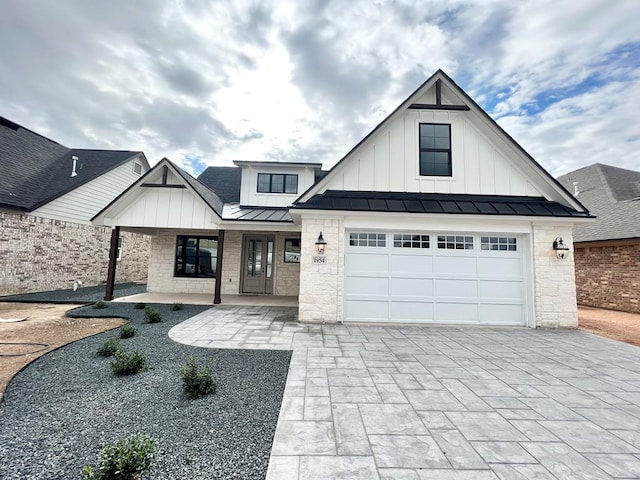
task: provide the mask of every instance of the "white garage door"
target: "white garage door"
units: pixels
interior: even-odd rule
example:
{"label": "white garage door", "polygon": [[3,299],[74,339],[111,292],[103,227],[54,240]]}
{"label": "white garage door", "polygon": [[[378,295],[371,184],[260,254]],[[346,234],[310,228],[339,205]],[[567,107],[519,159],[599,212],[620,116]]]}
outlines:
{"label": "white garage door", "polygon": [[348,232],[345,254],[344,321],[451,323],[502,325],[525,325],[525,287],[521,236],[514,235],[408,232],[392,232],[359,231]]}

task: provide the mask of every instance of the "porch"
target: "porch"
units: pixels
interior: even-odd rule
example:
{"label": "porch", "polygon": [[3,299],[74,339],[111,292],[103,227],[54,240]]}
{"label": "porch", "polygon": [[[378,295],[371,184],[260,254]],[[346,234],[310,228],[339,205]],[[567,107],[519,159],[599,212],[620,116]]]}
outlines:
{"label": "porch", "polygon": [[[139,303],[160,303],[164,304],[181,303],[187,305],[213,305],[213,294],[195,293],[180,293],[147,292],[116,298],[112,302]],[[270,295],[239,295],[225,294],[221,296],[221,304],[232,306],[258,306],[281,307],[298,307],[298,296]]]}

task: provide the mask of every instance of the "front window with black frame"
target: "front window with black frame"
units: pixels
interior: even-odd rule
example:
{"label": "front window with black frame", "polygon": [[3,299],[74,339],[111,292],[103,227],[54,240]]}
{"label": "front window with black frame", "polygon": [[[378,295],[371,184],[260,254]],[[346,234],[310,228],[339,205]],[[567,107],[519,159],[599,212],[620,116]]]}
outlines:
{"label": "front window with black frame", "polygon": [[215,278],[217,261],[217,255],[218,237],[214,236],[195,236],[179,235],[177,237],[174,276],[179,277],[210,278]]}
{"label": "front window with black frame", "polygon": [[297,194],[298,186],[298,175],[294,174],[278,174],[258,173],[257,186],[257,193],[274,193]]}
{"label": "front window with black frame", "polygon": [[451,135],[451,125],[447,124],[441,124],[419,123],[420,176],[452,176]]}
{"label": "front window with black frame", "polygon": [[300,263],[301,241],[299,238],[285,238],[284,257],[284,263]]}

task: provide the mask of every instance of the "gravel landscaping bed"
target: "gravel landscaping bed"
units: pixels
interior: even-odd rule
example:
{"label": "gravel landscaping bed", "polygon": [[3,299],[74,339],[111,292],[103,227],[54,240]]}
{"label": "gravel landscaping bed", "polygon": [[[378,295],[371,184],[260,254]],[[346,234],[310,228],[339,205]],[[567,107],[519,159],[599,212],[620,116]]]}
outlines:
{"label": "gravel landscaping bed", "polygon": [[[135,337],[121,341],[124,351],[138,350],[146,354],[149,370],[131,377],[116,377],[111,373],[110,360],[96,355],[98,348],[109,338],[117,335],[117,330],[90,337],[65,346],[40,358],[21,371],[10,383],[0,406],[0,479],[65,479],[80,478],[84,464],[97,465],[99,451],[104,444],[140,432],[156,438],[158,459],[148,477],[155,479],[261,479],[265,476],[287,374],[291,353],[282,351],[221,350],[192,347],[173,342],[166,334],[171,327],[210,307],[185,305],[183,310],[171,312],[171,305],[151,305],[162,313],[163,322],[155,324],[143,324],[144,310],[135,310],[133,304],[111,303],[107,309],[98,310],[85,306],[71,311],[70,316],[127,316],[138,331]],[[201,364],[210,363],[217,386],[217,393],[197,400],[187,400],[182,393],[181,367],[191,355]]]}
{"label": "gravel landscaping bed", "polygon": [[[0,297],[0,301],[5,302],[38,303],[45,303],[80,304],[93,303],[103,299],[105,292],[105,286],[103,285],[88,287],[80,287],[75,292],[71,289],[49,291],[15,295],[4,296]],[[122,283],[114,285],[114,297],[117,298],[146,292],[146,284],[128,283]]]}

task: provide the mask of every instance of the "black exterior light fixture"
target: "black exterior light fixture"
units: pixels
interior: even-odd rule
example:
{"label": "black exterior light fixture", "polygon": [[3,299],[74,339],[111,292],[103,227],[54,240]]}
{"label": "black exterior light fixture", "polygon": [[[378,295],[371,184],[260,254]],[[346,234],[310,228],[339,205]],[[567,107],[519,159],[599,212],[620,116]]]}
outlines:
{"label": "black exterior light fixture", "polygon": [[321,231],[315,244],[317,252],[317,253],[321,255],[324,254],[325,248],[327,244],[323,237],[322,233]]}
{"label": "black exterior light fixture", "polygon": [[564,259],[569,252],[570,251],[569,247],[565,244],[562,238],[563,237],[558,237],[554,240],[553,245],[553,249],[555,252],[558,259]]}

